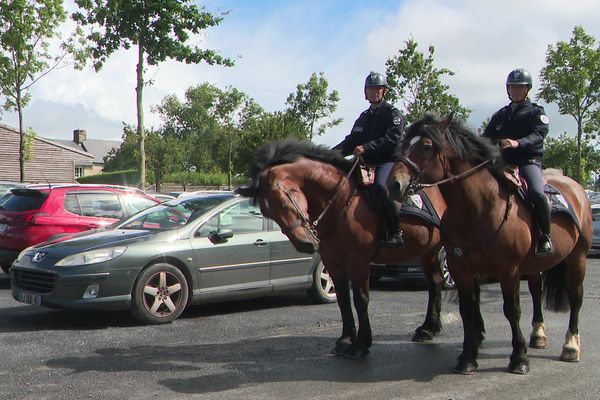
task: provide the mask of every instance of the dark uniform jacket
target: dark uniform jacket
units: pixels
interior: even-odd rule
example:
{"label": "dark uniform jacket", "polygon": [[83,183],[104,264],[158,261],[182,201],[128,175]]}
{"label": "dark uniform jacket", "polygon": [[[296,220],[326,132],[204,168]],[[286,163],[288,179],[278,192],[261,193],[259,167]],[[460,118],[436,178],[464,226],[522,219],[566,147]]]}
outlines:
{"label": "dark uniform jacket", "polygon": [[543,141],[548,132],[549,127],[548,125],[549,121],[542,106],[532,103],[528,99],[512,108],[512,103],[502,108],[494,114],[482,135],[496,141],[506,138],[518,141],[519,147],[503,150],[503,158],[506,163],[513,165],[520,166],[532,163],[541,163],[544,152],[543,147]]}
{"label": "dark uniform jacket", "polygon": [[400,143],[403,134],[404,124],[404,119],[400,111],[388,102],[384,100],[381,105],[374,110],[370,108],[360,114],[359,118],[355,122],[350,134],[341,142],[332,148],[335,150],[340,150],[344,156],[350,155],[356,146],[363,145],[365,149],[363,156],[364,161],[368,163],[377,164],[383,163],[395,160],[394,156],[396,148]]}

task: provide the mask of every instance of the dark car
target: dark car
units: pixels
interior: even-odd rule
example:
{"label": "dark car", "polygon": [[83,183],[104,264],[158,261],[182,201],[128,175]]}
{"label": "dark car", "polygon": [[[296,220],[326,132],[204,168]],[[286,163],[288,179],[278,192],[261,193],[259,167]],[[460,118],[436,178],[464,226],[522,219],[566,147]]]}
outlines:
{"label": "dark car", "polygon": [[590,250],[588,254],[590,256],[600,256],[600,204],[592,204],[593,230],[592,245]]}
{"label": "dark car", "polygon": [[11,270],[12,295],[19,302],[68,309],[96,309],[100,310],[127,309],[142,322],[156,324],[171,322],[181,314],[188,304],[195,304],[257,297],[297,290],[306,291],[315,302],[323,303],[334,302],[336,298],[332,283],[318,255],[308,255],[297,252],[291,243],[274,222],[263,217],[258,206],[252,204],[249,199],[230,194],[209,194],[183,197],[160,204],[106,229],[82,233],[24,250],[13,264]]}
{"label": "dark car", "polygon": [[158,200],[137,189],[119,186],[103,185],[29,185],[25,188],[12,189],[10,194],[0,202],[0,265],[6,273],[20,251],[30,246],[58,236],[84,231],[113,224],[120,219],[128,217],[159,202]]}
{"label": "dark car", "polygon": [[[371,277],[372,281],[377,281],[382,278],[392,278],[402,281],[418,283],[425,283],[426,279],[421,268],[419,259],[416,259],[393,265],[371,264]],[[440,268],[444,282],[443,285],[444,289],[452,289],[456,286],[451,276],[447,265],[445,248],[444,250],[443,246],[438,254],[438,258],[440,261]]]}

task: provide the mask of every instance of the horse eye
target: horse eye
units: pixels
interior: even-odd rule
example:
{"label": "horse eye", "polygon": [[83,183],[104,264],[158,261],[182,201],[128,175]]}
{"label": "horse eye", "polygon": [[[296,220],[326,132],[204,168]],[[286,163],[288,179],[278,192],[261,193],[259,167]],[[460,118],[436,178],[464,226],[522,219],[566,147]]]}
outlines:
{"label": "horse eye", "polygon": [[427,138],[423,140],[423,147],[428,150],[432,149],[433,147],[433,142],[431,141],[432,140]]}

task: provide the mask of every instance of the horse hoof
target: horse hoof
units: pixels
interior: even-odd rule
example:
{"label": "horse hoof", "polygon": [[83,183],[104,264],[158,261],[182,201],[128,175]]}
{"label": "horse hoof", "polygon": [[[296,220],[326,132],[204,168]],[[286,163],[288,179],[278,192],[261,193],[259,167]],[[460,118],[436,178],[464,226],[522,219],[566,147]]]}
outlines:
{"label": "horse hoof", "polygon": [[349,344],[336,344],[336,345],[331,351],[332,354],[338,356],[344,356],[348,351],[351,345]]}
{"label": "horse hoof", "polygon": [[473,363],[463,361],[459,361],[458,365],[451,371],[456,374],[467,375],[472,375],[476,373],[477,371],[477,365]]}
{"label": "horse hoof", "polygon": [[562,353],[560,357],[560,361],[569,362],[578,362],[579,360],[579,351],[578,351],[574,349],[563,349]]}
{"label": "horse hoof", "polygon": [[344,355],[344,357],[350,359],[361,359],[368,355],[369,353],[369,349],[365,348],[361,348],[354,346],[353,345]]}
{"label": "horse hoof", "polygon": [[545,337],[531,337],[530,339],[529,346],[530,348],[539,349],[544,349],[548,347],[548,339]]}
{"label": "horse hoof", "polygon": [[423,342],[430,341],[434,339],[434,334],[431,332],[425,329],[420,329],[420,328],[415,331],[415,332],[411,340],[414,342]]}
{"label": "horse hoof", "polygon": [[510,363],[508,367],[508,371],[511,373],[515,374],[524,375],[528,373],[529,371],[529,367],[528,363],[524,362],[519,362],[521,363],[514,364]]}

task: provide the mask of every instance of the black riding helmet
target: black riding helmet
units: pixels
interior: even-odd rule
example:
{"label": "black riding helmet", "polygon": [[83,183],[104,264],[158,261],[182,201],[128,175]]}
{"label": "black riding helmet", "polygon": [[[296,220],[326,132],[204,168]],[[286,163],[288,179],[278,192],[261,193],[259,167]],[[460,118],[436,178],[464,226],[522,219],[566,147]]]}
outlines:
{"label": "black riding helmet", "polygon": [[532,76],[529,71],[522,68],[517,68],[510,72],[506,80],[506,85],[512,84],[517,85],[528,85],[528,88],[531,89],[533,80],[532,81]]}
{"label": "black riding helmet", "polygon": [[377,72],[372,72],[366,77],[365,82],[365,87],[372,86],[383,86],[387,87],[387,81],[386,77],[382,74]]}

